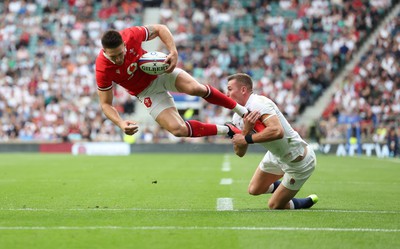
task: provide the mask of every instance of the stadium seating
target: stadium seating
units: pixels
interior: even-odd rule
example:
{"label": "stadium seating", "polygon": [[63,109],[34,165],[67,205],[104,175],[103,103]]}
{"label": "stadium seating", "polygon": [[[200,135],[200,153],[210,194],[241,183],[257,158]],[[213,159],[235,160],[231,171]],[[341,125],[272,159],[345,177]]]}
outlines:
{"label": "stadium seating", "polygon": [[[161,22],[168,24],[174,34],[182,34],[178,45],[182,67],[203,83],[209,83],[224,91],[227,75],[237,72],[246,72],[254,77],[257,92],[273,98],[285,113],[290,121],[294,121],[303,110],[314,103],[329,85],[345,63],[352,59],[352,55],[392,7],[389,0],[378,6],[372,6],[370,1],[344,1],[338,6],[329,1],[235,1],[224,1],[190,1],[180,4],[168,0],[161,4]],[[120,28],[143,24],[143,6],[140,1],[119,1],[119,5],[112,5],[110,1],[33,1],[13,1],[0,4],[0,46],[5,49],[0,50],[0,114],[1,118],[0,141],[66,141],[122,141],[122,133],[102,115],[97,98],[94,75],[94,62],[100,48],[99,39],[102,32],[109,28]],[[200,119],[211,122],[218,122],[230,119],[230,112],[204,103],[204,112],[200,113]],[[135,111],[125,112],[124,107],[129,97],[122,88],[116,87],[115,105],[125,115],[135,115]],[[227,67],[213,63],[225,48],[228,52],[230,61]],[[147,126],[165,139],[165,134]],[[209,73],[221,71],[217,76]],[[199,43],[198,50],[192,49]],[[328,120],[332,114],[325,114]]]}

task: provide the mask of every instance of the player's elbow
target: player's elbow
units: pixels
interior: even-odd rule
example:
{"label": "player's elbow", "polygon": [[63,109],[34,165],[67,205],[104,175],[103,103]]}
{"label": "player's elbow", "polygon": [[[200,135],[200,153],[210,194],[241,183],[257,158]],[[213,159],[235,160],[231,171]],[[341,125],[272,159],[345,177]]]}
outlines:
{"label": "player's elbow", "polygon": [[166,30],[168,31],[170,29],[164,24],[154,24],[153,27],[154,27],[156,32],[159,33],[161,32],[159,31]]}
{"label": "player's elbow", "polygon": [[270,136],[276,139],[282,139],[284,136],[284,130],[280,127],[274,127],[276,128],[272,128],[272,136]]}
{"label": "player's elbow", "polygon": [[246,155],[246,150],[241,149],[237,148],[235,148],[235,151],[234,149],[236,155],[240,157],[244,157],[245,153]]}
{"label": "player's elbow", "polygon": [[244,153],[236,152],[236,155],[240,157],[243,157],[245,154]]}
{"label": "player's elbow", "polygon": [[101,110],[104,112],[102,113],[107,113],[107,110],[111,107],[112,109],[112,105],[111,105],[107,103],[102,103],[100,104]]}

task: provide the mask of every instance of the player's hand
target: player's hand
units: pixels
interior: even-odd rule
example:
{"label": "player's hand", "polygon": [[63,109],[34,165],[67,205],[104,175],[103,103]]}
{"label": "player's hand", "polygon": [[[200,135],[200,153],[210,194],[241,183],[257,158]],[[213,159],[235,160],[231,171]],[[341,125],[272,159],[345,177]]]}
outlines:
{"label": "player's hand", "polygon": [[242,130],[246,130],[250,131],[253,130],[254,126],[257,121],[261,116],[260,112],[258,111],[251,111],[244,116],[243,120],[244,124],[244,129]]}
{"label": "player's hand", "polygon": [[247,145],[247,143],[243,134],[235,134],[231,140],[234,145],[239,146]]}
{"label": "player's hand", "polygon": [[130,135],[132,135],[138,132],[139,127],[136,123],[136,122],[131,121],[127,120],[121,124],[121,128],[125,134]]}
{"label": "player's hand", "polygon": [[177,64],[178,60],[178,53],[176,52],[170,52],[167,56],[166,60],[164,61],[169,64],[169,66],[165,72],[167,73],[171,73],[175,68]]}

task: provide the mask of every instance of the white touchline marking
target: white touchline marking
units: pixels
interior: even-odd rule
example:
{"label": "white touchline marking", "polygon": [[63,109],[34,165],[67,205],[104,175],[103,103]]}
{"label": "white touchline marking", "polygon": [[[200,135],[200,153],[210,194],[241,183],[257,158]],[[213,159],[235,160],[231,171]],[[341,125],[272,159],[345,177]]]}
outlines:
{"label": "white touchline marking", "polygon": [[222,178],[220,182],[220,185],[231,185],[233,182],[234,181],[230,178]]}
{"label": "white touchline marking", "polygon": [[320,227],[245,227],[231,227],[191,226],[186,227],[184,226],[19,226],[11,227],[1,226],[0,230],[106,230],[104,229],[113,230],[227,230],[268,231],[315,231],[338,232],[364,232],[387,233],[396,233],[400,232],[400,229],[391,229],[369,228],[342,228]]}
{"label": "white touchline marking", "polygon": [[222,166],[222,169],[220,169],[224,172],[227,172],[231,171],[231,166],[229,158],[229,155],[225,154],[224,159]]}
{"label": "white touchline marking", "polygon": [[224,172],[229,172],[231,170],[230,163],[230,162],[225,161],[224,163],[223,161],[222,170]]}
{"label": "white touchline marking", "polygon": [[232,198],[218,198],[217,201],[217,211],[232,211],[233,209],[233,202]]}
{"label": "white touchline marking", "polygon": [[[0,212],[11,212],[15,211],[22,212],[20,211],[33,212],[60,212],[71,211],[82,212],[80,211],[89,212],[127,212],[131,211],[144,212],[215,212],[215,209],[170,209],[166,208],[162,209],[153,208],[107,208],[102,207],[98,208],[68,208],[64,209],[44,208],[0,208]],[[390,210],[324,210],[312,209],[290,210],[279,210],[257,209],[244,209],[240,210],[236,209],[232,209],[231,211],[238,212],[310,212],[333,213],[351,213],[384,214],[400,214],[400,211]]]}

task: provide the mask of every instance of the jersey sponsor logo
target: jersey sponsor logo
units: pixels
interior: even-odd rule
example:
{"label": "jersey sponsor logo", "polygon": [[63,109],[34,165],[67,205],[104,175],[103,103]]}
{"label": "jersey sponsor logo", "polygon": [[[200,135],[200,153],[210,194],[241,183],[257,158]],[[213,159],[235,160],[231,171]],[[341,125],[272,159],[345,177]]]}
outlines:
{"label": "jersey sponsor logo", "polygon": [[152,104],[152,102],[150,98],[151,97],[146,97],[143,102],[144,102],[144,105],[148,108],[150,108]]}

